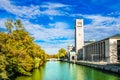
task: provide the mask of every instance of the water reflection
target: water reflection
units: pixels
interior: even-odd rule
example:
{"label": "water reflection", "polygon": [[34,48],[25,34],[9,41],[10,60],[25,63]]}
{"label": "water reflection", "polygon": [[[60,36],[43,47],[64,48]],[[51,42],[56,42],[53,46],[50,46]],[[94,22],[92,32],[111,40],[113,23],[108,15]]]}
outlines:
{"label": "water reflection", "polygon": [[38,69],[36,69],[33,71],[32,80],[42,80],[42,71]]}
{"label": "water reflection", "polygon": [[51,62],[47,62],[46,64],[47,65],[40,68],[41,69],[36,69],[33,71],[33,75],[31,77],[23,76],[18,77],[14,80],[120,80],[120,77],[113,75],[101,72],[102,71],[98,71],[94,69],[78,65],[74,64],[70,64],[65,62],[53,61],[49,61]]}
{"label": "water reflection", "polygon": [[25,76],[20,76],[15,79],[16,80],[43,80],[43,73],[44,67],[40,67],[39,69],[34,69],[34,70],[31,77]]}
{"label": "water reflection", "polygon": [[24,76],[20,76],[15,79],[16,80],[32,80],[32,78],[30,77]]}

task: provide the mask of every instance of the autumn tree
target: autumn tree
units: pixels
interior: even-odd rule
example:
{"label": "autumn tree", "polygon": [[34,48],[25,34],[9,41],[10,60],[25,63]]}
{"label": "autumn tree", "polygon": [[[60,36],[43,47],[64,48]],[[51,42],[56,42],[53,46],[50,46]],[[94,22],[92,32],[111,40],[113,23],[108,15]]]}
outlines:
{"label": "autumn tree", "polygon": [[26,32],[22,23],[20,20],[17,20],[13,22],[14,21],[10,19],[9,18],[7,22],[5,22],[6,29],[7,29],[9,33],[8,34],[3,32],[0,32],[0,78],[3,79],[7,79],[8,77],[8,75],[20,74],[21,75],[29,75],[30,77],[31,73],[31,70],[35,68],[39,68],[38,67],[43,65],[44,64],[46,60],[46,56],[45,52],[41,47],[36,44],[35,45],[34,38],[30,36],[28,32]]}

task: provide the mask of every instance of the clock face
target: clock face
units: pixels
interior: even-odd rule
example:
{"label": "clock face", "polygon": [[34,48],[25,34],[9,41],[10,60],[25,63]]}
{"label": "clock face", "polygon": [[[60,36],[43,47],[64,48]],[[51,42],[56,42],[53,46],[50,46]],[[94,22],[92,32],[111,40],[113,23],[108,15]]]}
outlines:
{"label": "clock face", "polygon": [[78,22],[77,25],[78,27],[82,27],[82,23],[80,22]]}

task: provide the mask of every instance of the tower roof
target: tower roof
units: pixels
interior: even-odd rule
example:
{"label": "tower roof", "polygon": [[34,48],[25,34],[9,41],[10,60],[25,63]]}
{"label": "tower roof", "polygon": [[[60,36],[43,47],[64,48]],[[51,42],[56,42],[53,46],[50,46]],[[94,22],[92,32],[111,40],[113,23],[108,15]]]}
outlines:
{"label": "tower roof", "polygon": [[71,44],[69,44],[68,47],[73,47],[73,45]]}

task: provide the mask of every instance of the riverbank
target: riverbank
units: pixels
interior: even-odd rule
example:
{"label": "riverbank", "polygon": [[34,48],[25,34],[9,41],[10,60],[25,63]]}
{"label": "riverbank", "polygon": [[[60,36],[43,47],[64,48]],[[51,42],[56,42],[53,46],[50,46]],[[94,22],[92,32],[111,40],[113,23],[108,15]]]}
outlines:
{"label": "riverbank", "polygon": [[106,73],[104,73],[100,71],[87,67],[75,64],[70,63],[72,64],[70,64],[66,62],[58,61],[47,61],[45,66],[41,67],[37,68],[39,69],[34,69],[32,73],[32,76],[19,76],[14,79],[10,79],[13,80],[120,80],[120,76],[110,74]]}
{"label": "riverbank", "polygon": [[[110,72],[118,74],[120,74],[120,63],[118,64],[109,64],[105,62],[96,62],[82,61],[70,61],[70,63],[74,63],[80,65],[86,66],[97,69]],[[66,60],[66,62],[67,62],[67,61]]]}

